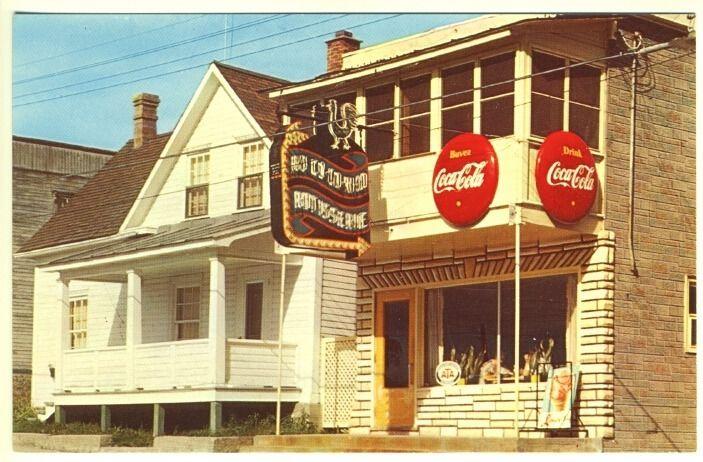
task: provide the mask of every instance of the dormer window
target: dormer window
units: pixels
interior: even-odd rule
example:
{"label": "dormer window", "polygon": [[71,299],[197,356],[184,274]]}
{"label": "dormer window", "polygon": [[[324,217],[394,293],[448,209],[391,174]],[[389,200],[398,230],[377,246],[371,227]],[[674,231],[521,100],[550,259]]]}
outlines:
{"label": "dormer window", "polygon": [[239,197],[238,208],[241,209],[261,206],[263,193],[263,171],[264,165],[263,163],[264,143],[254,143],[243,147],[243,174],[239,179]]}
{"label": "dormer window", "polygon": [[57,212],[65,207],[68,203],[71,198],[75,193],[64,191],[54,191],[54,212]]}
{"label": "dormer window", "polygon": [[186,190],[186,218],[204,216],[208,214],[209,178],[209,163],[210,157],[208,153],[189,157],[189,186]]}

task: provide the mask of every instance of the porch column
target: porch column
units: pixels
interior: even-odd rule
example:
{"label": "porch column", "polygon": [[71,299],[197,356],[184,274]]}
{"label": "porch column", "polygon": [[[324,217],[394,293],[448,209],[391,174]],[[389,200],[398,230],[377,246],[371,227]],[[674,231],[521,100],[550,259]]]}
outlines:
{"label": "porch column", "polygon": [[64,375],[64,352],[70,347],[69,336],[69,280],[60,276],[57,282],[57,308],[56,319],[59,330],[58,349],[55,364],[55,385],[58,392],[63,391]]}
{"label": "porch column", "polygon": [[127,389],[135,389],[134,369],[135,345],[141,344],[142,340],[142,313],[141,276],[133,270],[127,270],[127,292],[126,337],[127,362],[126,366],[127,376]]}
{"label": "porch column", "polygon": [[213,257],[209,258],[210,266],[209,320],[208,331],[211,370],[210,377],[211,384],[223,384],[225,381],[225,351],[226,347],[225,316],[225,267],[223,261],[218,257]]}

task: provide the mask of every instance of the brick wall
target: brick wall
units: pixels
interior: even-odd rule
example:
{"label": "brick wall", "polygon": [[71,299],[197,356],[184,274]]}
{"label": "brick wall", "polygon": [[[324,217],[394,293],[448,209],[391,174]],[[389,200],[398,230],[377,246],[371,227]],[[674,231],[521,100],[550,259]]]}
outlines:
{"label": "brick wall", "polygon": [[[612,63],[608,73],[606,229],[614,231],[617,244],[615,251],[615,336],[614,439],[604,445],[605,450],[616,451],[650,450],[665,451],[694,450],[696,446],[696,356],[684,352],[683,292],[685,275],[695,275],[695,54],[682,58],[683,50],[665,50],[651,54],[643,60],[637,93],[635,172],[635,226],[634,245],[638,276],[632,273],[628,245],[628,204],[630,63]],[[644,23],[625,22],[620,25],[627,31],[639,30],[645,38],[645,45],[667,41],[673,37]]]}

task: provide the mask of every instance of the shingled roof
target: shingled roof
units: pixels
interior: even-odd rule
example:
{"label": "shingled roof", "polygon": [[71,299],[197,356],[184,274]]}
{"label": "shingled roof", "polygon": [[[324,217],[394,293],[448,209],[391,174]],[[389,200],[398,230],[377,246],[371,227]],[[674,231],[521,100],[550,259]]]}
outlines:
{"label": "shingled roof", "polygon": [[289,84],[289,81],[231,66],[215,61],[215,64],[220,72],[242,101],[250,113],[259,124],[267,135],[272,135],[281,127],[276,113],[277,103],[268,98],[267,94],[261,92],[274,87]]}
{"label": "shingled roof", "polygon": [[109,236],[117,233],[169,138],[171,133],[165,133],[147,141],[139,149],[133,149],[132,140],[128,141],[103,167],[91,180],[72,197],[68,204],[51,217],[18,251],[23,252],[86,240]]}

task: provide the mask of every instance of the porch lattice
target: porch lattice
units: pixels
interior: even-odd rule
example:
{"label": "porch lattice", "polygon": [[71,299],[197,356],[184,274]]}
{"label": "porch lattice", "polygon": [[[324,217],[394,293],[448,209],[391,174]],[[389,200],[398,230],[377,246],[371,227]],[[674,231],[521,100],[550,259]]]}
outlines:
{"label": "porch lattice", "polygon": [[350,413],[355,396],[355,381],[357,369],[356,337],[328,337],[321,340],[322,360],[322,382],[320,390],[322,413],[322,427],[327,428],[349,428]]}

